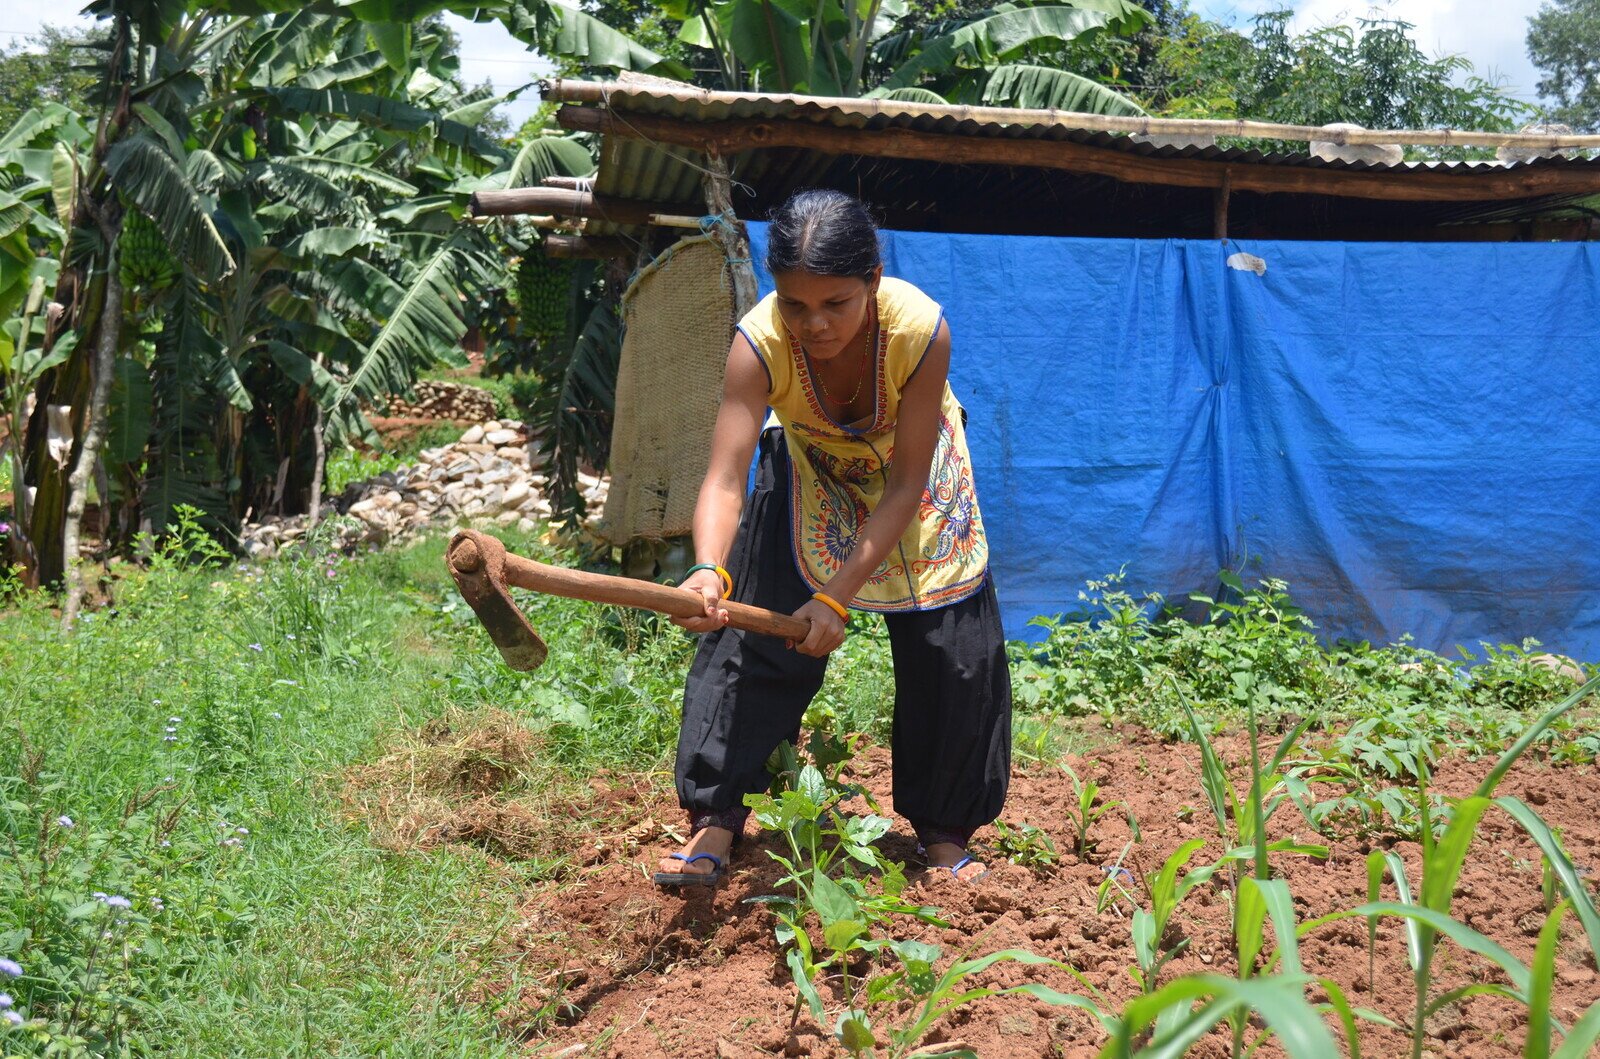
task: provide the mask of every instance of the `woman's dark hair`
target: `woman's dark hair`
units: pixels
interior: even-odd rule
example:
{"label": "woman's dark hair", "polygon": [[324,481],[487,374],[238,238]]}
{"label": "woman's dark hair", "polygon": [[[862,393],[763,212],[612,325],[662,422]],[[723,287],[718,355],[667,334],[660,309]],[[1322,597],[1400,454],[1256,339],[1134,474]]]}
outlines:
{"label": "woman's dark hair", "polygon": [[837,191],[812,189],[797,192],[771,214],[766,260],[769,273],[800,272],[826,276],[869,278],[881,261],[876,225],[865,205],[852,196]]}

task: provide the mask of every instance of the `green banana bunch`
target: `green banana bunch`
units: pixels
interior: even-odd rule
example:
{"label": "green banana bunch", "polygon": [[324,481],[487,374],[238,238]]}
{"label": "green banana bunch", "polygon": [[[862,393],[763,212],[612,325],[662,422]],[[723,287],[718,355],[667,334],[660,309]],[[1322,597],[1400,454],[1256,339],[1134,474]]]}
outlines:
{"label": "green banana bunch", "polygon": [[516,287],[518,314],[518,335],[543,347],[559,339],[566,331],[568,305],[572,268],[571,261],[548,258],[540,248],[533,248],[522,256],[517,270]]}
{"label": "green banana bunch", "polygon": [[135,208],[129,208],[126,212],[119,244],[120,275],[123,286],[130,290],[142,287],[155,292],[171,286],[180,274],[180,266],[158,229],[142,212]]}

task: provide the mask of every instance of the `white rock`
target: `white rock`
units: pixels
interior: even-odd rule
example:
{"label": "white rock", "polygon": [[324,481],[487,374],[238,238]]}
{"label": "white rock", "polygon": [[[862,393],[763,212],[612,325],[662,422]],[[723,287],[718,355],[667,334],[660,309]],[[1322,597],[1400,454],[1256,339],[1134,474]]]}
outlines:
{"label": "white rock", "polygon": [[504,489],[497,485],[489,488],[480,494],[479,498],[485,510],[498,511],[503,505]]}
{"label": "white rock", "polygon": [[468,445],[475,444],[481,441],[486,431],[484,426],[475,426],[470,428],[461,435],[460,442],[463,445]]}
{"label": "white rock", "polygon": [[484,434],[482,439],[484,443],[498,447],[509,445],[518,440],[519,436],[514,430],[498,429],[488,431]]}
{"label": "white rock", "polygon": [[509,468],[504,468],[487,471],[478,476],[479,484],[485,486],[508,483],[519,476]]}
{"label": "white rock", "polygon": [[504,511],[495,517],[496,524],[503,525],[509,525],[518,521],[521,517],[517,511],[513,510]]}
{"label": "white rock", "polygon": [[498,431],[502,429],[502,424],[497,420],[489,420],[483,424],[483,430],[487,433]]}
{"label": "white rock", "polygon": [[536,528],[537,524],[535,521],[526,517],[523,517],[518,520],[517,526],[518,530],[523,533],[530,533]]}
{"label": "white rock", "polygon": [[477,442],[464,442],[459,445],[461,451],[474,454],[493,453],[495,447]]}
{"label": "white rock", "polygon": [[529,454],[525,449],[509,446],[497,450],[497,456],[514,464],[525,465],[529,462]]}
{"label": "white rock", "polygon": [[521,506],[532,493],[531,484],[525,479],[511,482],[506,488],[501,502],[508,508]]}

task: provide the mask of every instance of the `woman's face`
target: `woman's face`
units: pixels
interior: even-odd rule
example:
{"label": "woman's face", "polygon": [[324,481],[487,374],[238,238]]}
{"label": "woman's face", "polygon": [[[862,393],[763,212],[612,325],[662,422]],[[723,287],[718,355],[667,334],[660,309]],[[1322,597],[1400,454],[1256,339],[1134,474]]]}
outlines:
{"label": "woman's face", "polygon": [[825,276],[802,272],[781,272],[774,276],[779,313],[790,333],[798,337],[807,352],[816,359],[825,360],[838,356],[859,336],[866,321],[881,275],[881,267],[870,278]]}

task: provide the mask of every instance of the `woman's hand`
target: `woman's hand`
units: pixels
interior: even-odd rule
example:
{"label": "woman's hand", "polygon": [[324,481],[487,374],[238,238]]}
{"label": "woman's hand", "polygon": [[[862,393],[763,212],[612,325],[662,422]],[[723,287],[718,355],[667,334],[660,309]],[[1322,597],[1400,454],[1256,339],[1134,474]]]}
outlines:
{"label": "woman's hand", "polygon": [[845,640],[847,625],[835,611],[820,601],[813,599],[794,612],[794,617],[809,622],[811,627],[809,633],[803,642],[790,642],[789,646],[803,654],[815,657],[824,657],[840,646]]}
{"label": "woman's hand", "polygon": [[705,607],[704,615],[690,618],[672,617],[673,623],[691,632],[704,633],[714,631],[725,626],[729,619],[728,612],[721,606],[723,583],[717,572],[710,570],[698,570],[683,581],[679,586],[702,595]]}

